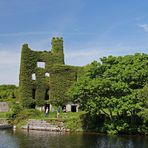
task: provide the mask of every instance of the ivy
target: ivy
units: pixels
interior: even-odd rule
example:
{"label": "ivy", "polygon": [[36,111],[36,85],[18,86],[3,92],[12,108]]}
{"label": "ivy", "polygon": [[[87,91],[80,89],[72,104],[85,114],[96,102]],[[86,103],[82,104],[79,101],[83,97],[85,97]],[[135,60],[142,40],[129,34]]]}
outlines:
{"label": "ivy", "polygon": [[[63,42],[63,38],[53,38],[52,41],[52,47],[51,51],[35,51],[31,50],[28,46],[28,44],[24,44],[22,48],[21,59],[20,71],[19,84],[19,90],[20,98],[24,103],[25,101],[24,106],[28,107],[29,102],[32,104],[32,102],[35,102],[36,105],[41,106],[47,101],[51,103],[54,105],[61,105],[67,101],[68,101],[67,92],[67,91],[72,84],[76,81],[81,68],[79,67],[69,66],[64,64]],[[43,68],[37,67],[37,62],[45,62],[45,68]],[[32,74],[36,74],[36,80],[32,80]],[[45,73],[49,73],[50,75],[49,77],[45,76]],[[48,101],[45,97],[49,96],[49,97]],[[29,101],[34,99],[36,99],[34,101]],[[25,103],[28,102],[28,104]]]}

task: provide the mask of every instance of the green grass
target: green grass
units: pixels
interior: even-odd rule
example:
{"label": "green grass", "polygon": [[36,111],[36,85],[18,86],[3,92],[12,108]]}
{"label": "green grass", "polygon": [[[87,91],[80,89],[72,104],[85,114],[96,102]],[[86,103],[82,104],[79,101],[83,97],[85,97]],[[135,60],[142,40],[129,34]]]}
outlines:
{"label": "green grass", "polygon": [[87,112],[82,111],[78,111],[80,112],[69,112],[65,113],[61,112],[58,118],[56,117],[56,113],[54,113],[50,112],[48,117],[42,116],[42,120],[43,119],[52,124],[58,124],[60,120],[61,121],[63,122],[65,127],[71,131],[83,131],[82,126],[82,120],[81,116],[85,114]]}
{"label": "green grass", "polygon": [[6,114],[8,113],[4,112],[0,112],[0,118],[7,118]]}
{"label": "green grass", "polygon": [[67,113],[67,115],[64,122],[65,127],[71,131],[83,131],[82,127],[83,125],[82,121],[83,123],[83,121],[81,117],[87,112],[81,111],[79,112],[71,112]]}
{"label": "green grass", "polygon": [[39,119],[44,120],[49,119],[53,120],[52,119],[59,119],[60,120],[61,119],[62,120],[74,118],[80,117],[82,115],[86,113],[83,111],[79,111],[81,112],[70,112],[64,113],[62,112],[60,113],[58,118],[57,117],[57,113],[55,112],[49,112],[49,115],[46,117],[44,112],[41,112],[40,115],[36,116],[33,115],[29,117],[32,119]]}
{"label": "green grass", "polygon": [[26,109],[22,110],[12,122],[14,124],[18,126],[16,127],[21,127],[21,126],[26,124],[29,118],[30,119],[44,120],[52,124],[58,124],[62,121],[64,123],[65,127],[71,130],[72,131],[78,131],[76,130],[82,131],[82,123],[81,116],[86,113],[84,111],[76,112],[68,112],[66,113],[62,112],[60,113],[58,119],[57,117],[57,113],[55,112],[49,112],[49,115],[46,117],[44,112],[41,112],[37,110],[31,109]]}
{"label": "green grass", "polygon": [[56,118],[57,115],[56,112],[50,112],[48,116],[46,117],[44,112],[40,112],[42,113],[38,116],[31,116],[31,119],[41,119],[42,120],[52,118],[50,119],[54,118],[52,119]]}

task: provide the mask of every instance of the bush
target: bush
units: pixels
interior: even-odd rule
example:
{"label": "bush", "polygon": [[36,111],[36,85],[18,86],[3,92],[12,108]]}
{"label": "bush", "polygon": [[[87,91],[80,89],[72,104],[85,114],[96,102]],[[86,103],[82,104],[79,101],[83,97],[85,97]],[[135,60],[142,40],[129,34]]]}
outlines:
{"label": "bush", "polygon": [[17,115],[14,121],[13,120],[13,124],[19,124],[17,123],[25,121],[30,118],[35,117],[41,116],[41,112],[39,110],[33,109],[25,109],[21,111],[20,111]]}
{"label": "bush", "polygon": [[8,119],[14,119],[21,110],[23,110],[23,108],[20,103],[14,103],[16,104],[12,104],[11,110],[7,115]]}
{"label": "bush", "polygon": [[22,103],[23,107],[28,108],[33,108],[31,107],[35,105],[35,100],[31,98],[27,98],[29,99],[22,99],[21,101],[21,105]]}

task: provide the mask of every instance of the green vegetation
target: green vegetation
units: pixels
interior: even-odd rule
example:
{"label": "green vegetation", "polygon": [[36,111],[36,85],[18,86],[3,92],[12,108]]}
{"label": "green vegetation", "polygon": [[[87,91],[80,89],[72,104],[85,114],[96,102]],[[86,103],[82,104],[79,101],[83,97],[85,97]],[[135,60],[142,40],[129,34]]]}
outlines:
{"label": "green vegetation", "polygon": [[83,111],[79,111],[81,112],[76,112],[74,113],[70,112],[66,114],[66,117],[63,113],[62,117],[64,118],[64,124],[67,129],[70,129],[70,131],[83,131],[84,130],[83,127],[83,117],[85,114],[85,112]]}
{"label": "green vegetation", "polygon": [[[7,113],[7,116],[5,112],[5,117],[6,115],[8,119],[11,124],[17,125],[17,127],[21,127],[21,126],[26,124],[28,120],[28,119],[32,119],[45,120],[50,123],[55,124],[59,124],[59,122],[63,122],[66,128],[69,129],[71,130],[69,131],[83,131],[82,126],[82,116],[86,113],[83,111],[81,111],[77,113],[67,112],[68,113],[61,112],[58,118],[57,117],[57,113],[55,112],[49,112],[49,114],[46,118],[45,113],[35,109],[31,109],[23,108],[18,102],[17,104],[13,104],[13,106],[11,112]],[[1,116],[3,114],[0,114],[0,118]]]}
{"label": "green vegetation", "polygon": [[0,118],[7,118],[7,113],[3,112],[0,112]]}
{"label": "green vegetation", "polygon": [[11,101],[17,98],[18,98],[18,88],[14,85],[0,85],[0,102],[7,101]]}
{"label": "green vegetation", "polygon": [[[63,41],[63,39],[61,38],[53,38],[52,41],[52,47],[51,51],[34,51],[29,48],[27,44],[24,44],[22,48],[21,58],[20,75],[20,81],[19,86],[20,98],[22,101],[23,106],[28,108],[32,108],[36,105],[39,106],[43,106],[46,102],[51,103],[54,105],[61,105],[67,101],[68,99],[66,93],[70,86],[76,81],[79,69],[78,67],[64,65]],[[45,62],[45,68],[43,68],[37,67],[37,62]],[[36,74],[36,80],[32,80],[32,74]],[[44,76],[47,72],[50,76]]]}
{"label": "green vegetation", "polygon": [[[148,93],[147,95],[148,89],[148,54],[136,54],[134,55],[130,55],[122,57],[114,57],[112,56],[101,58],[101,62],[94,61],[94,62],[86,67],[84,76],[81,77],[78,81],[71,89],[69,92],[69,96],[71,97],[73,101],[79,101],[82,109],[88,112],[85,124],[85,128],[94,130],[95,129],[101,132],[106,132],[110,134],[125,133],[142,133],[148,134]],[[87,119],[90,119],[87,123]]]}
{"label": "green vegetation", "polygon": [[[20,127],[21,125],[25,124],[28,119],[38,119],[45,120],[51,123],[55,123],[60,121],[64,122],[65,127],[73,131],[94,131],[112,134],[120,134],[124,133],[129,134],[148,134],[148,54],[139,54],[115,57],[113,56],[105,57],[101,58],[99,62],[95,61],[84,67],[75,67],[64,65],[61,60],[58,64],[53,64],[50,60],[54,60],[54,58],[45,59],[49,56],[47,55],[54,56],[55,50],[57,55],[63,53],[58,51],[60,44],[56,42],[51,51],[52,52],[36,52],[29,49],[27,45],[23,45],[20,78],[20,103],[15,103],[13,100],[11,112],[7,114],[9,120]],[[47,118],[44,113],[34,109],[28,109],[35,105],[42,106],[47,102],[57,106],[62,105],[68,100],[79,103],[82,111],[77,113],[61,113],[59,118],[56,117],[56,112],[50,112]],[[8,88],[2,87],[0,87],[0,93],[1,99],[17,98],[15,94],[15,90],[17,93],[17,87]],[[44,61],[47,63],[45,69],[39,68],[36,65],[37,61]],[[31,80],[31,74],[36,72],[37,80]],[[4,113],[0,113],[0,118],[5,118],[6,114]],[[45,72],[51,73],[49,78],[45,77]],[[35,97],[33,99],[32,90],[35,90]],[[26,58],[28,54],[30,63]],[[55,38],[54,41],[58,41]],[[61,49],[63,49],[62,45]],[[6,94],[8,95],[1,95]]]}

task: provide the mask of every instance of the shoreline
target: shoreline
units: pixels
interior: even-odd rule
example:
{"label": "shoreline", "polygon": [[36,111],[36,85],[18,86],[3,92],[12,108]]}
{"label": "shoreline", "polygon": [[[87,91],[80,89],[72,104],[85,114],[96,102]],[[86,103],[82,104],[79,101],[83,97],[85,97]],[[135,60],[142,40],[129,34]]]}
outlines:
{"label": "shoreline", "polygon": [[121,135],[128,136],[134,136],[139,135],[144,136],[148,136],[148,135],[147,135],[143,133],[127,133],[113,134],[109,134],[105,132],[103,132],[105,133],[94,130],[88,130],[78,129],[72,130],[65,127],[63,122],[61,122],[57,124],[55,124],[49,123],[44,120],[35,120],[30,119],[27,124],[20,127],[19,129],[22,129],[27,131],[31,130],[42,131],[55,132],[59,132],[74,133],[82,133],[93,134],[110,135],[123,136]]}
{"label": "shoreline", "polygon": [[13,125],[9,124],[7,120],[8,119],[2,118],[0,118],[0,129],[8,129],[13,128]]}
{"label": "shoreline", "polygon": [[0,124],[0,129],[8,129],[13,128],[13,125],[7,124]]}

